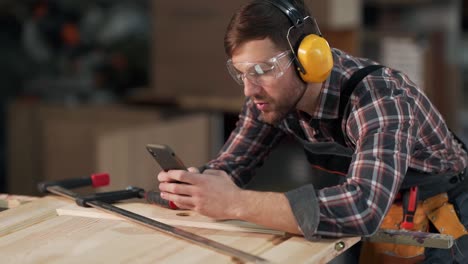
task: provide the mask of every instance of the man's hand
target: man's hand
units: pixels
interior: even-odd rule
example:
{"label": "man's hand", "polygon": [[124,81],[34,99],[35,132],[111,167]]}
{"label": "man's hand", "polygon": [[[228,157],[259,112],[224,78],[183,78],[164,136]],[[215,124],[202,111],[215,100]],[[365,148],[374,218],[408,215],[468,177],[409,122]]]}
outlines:
{"label": "man's hand", "polygon": [[[158,174],[159,186],[162,198],[174,202],[180,209],[190,209],[215,219],[230,219],[237,218],[241,205],[240,199],[242,190],[234,184],[230,176],[223,171],[217,170],[205,170],[203,174],[199,173],[198,169],[189,167],[188,171],[178,170],[173,170],[166,172],[163,171]],[[175,180],[181,182],[176,184]]]}
{"label": "man's hand", "polygon": [[203,215],[216,219],[238,219],[255,223],[278,230],[282,230],[290,233],[301,234],[286,197],[283,193],[262,192],[243,190],[236,186],[230,176],[223,171],[217,170],[206,170],[201,175],[196,168],[189,168],[189,171],[176,170],[165,172],[160,172],[158,176],[160,183],[159,187],[162,198],[173,202],[180,208],[193,210]]}

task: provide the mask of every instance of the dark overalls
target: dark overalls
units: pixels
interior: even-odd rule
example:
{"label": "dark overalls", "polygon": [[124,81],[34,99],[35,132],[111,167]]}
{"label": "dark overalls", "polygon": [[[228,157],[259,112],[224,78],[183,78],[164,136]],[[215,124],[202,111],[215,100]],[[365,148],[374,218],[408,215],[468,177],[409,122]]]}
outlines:
{"label": "dark overalls", "polygon": [[[366,76],[370,73],[384,66],[379,65],[371,65],[357,71],[353,74],[344,87],[340,96],[339,116],[337,120],[333,121],[336,128],[334,138],[337,142],[328,142],[312,143],[306,140],[306,136],[302,130],[297,119],[288,119],[287,124],[291,129],[297,133],[295,136],[298,141],[302,143],[309,162],[318,176],[330,176],[330,174],[346,176],[354,151],[346,145],[347,138],[342,131],[341,122],[345,122],[346,118],[343,118],[349,109],[348,104],[349,99],[357,84]],[[464,180],[467,176],[466,168],[464,172],[457,175],[450,173],[443,175],[432,175],[416,171],[409,168],[399,191],[403,191],[417,185],[420,191],[419,200],[423,200],[443,192],[448,192],[449,200],[456,209],[461,222],[468,229],[468,180]],[[468,235],[464,235],[455,241],[454,246],[449,250],[440,249],[426,248],[425,253],[425,259],[424,263],[468,263]],[[466,146],[457,138],[466,150]]]}

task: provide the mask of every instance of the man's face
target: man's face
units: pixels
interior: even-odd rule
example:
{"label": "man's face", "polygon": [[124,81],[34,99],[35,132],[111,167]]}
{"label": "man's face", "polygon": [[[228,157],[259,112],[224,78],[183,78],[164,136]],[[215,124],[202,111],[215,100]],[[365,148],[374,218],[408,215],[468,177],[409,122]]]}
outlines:
{"label": "man's face", "polygon": [[[276,124],[282,120],[296,105],[303,94],[306,84],[301,81],[297,76],[292,65],[291,56],[282,56],[284,50],[279,50],[269,38],[262,40],[255,40],[247,42],[235,49],[232,58],[232,64],[237,72],[243,77],[244,92],[245,96],[250,97],[262,114],[261,119],[265,122],[272,124]],[[275,75],[270,74],[271,68],[276,71]],[[272,59],[276,56],[279,59],[273,60],[277,63],[272,63]]]}

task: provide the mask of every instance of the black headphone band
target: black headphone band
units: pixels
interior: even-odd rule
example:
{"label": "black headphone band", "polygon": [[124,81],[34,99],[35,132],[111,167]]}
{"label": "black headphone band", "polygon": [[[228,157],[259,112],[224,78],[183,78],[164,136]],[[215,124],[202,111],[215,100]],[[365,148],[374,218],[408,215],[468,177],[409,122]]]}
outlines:
{"label": "black headphone band", "polygon": [[293,26],[298,27],[302,25],[304,21],[304,17],[303,16],[290,2],[283,0],[266,0],[264,1],[268,2],[282,11],[288,18],[291,22]]}
{"label": "black headphone band", "polygon": [[[302,14],[287,0],[263,0],[272,5],[282,11],[288,18],[291,22],[293,26],[287,31],[289,36],[289,32],[293,27],[296,28],[303,26],[304,18]],[[292,45],[288,36],[285,36],[291,48],[293,54],[294,60],[293,59],[297,71],[303,74],[306,74],[306,70],[300,62],[297,56],[295,49]]]}

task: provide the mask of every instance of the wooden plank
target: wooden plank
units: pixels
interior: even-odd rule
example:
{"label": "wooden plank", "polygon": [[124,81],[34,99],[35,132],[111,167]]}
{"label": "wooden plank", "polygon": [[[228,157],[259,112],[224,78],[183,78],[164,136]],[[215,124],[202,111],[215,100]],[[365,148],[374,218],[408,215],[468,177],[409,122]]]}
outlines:
{"label": "wooden plank", "polygon": [[224,243],[232,247],[241,249],[247,252],[255,255],[259,255],[269,250],[275,246],[287,240],[292,236],[288,235],[273,235],[257,233],[243,233],[235,232],[210,229],[191,228],[187,228],[181,227],[187,230],[202,235],[219,242]]}
{"label": "wooden plank", "polygon": [[[284,232],[270,229],[265,227],[244,221],[234,220],[217,221],[210,218],[191,211],[176,210],[172,210],[153,205],[141,203],[124,203],[115,205],[119,207],[147,217],[170,225],[179,226],[213,229],[228,231],[262,233],[274,235],[284,235]],[[66,215],[106,219],[123,220],[119,217],[93,208],[85,208],[75,204],[57,209],[57,215]]]}
{"label": "wooden plank", "polygon": [[[260,254],[274,247],[278,241],[283,239],[283,236],[275,236],[266,234],[252,233],[243,233],[209,229],[192,228],[182,227],[183,229],[197,234],[238,249],[256,255]],[[195,262],[193,263],[239,263],[236,261],[228,258],[224,260],[212,254],[205,254],[199,255],[198,251],[193,247],[177,254],[174,254],[164,259],[164,263],[186,263],[188,259],[194,258]]]}
{"label": "wooden plank", "polygon": [[46,220],[57,216],[56,209],[60,207],[70,205],[72,202],[62,198],[54,197],[45,197],[31,202],[18,207],[7,210],[0,213],[0,237],[17,231],[36,224]]}
{"label": "wooden plank", "polygon": [[[232,263],[231,258],[210,250],[189,243],[158,232],[154,232],[145,227],[126,222],[112,220],[70,216],[59,216],[19,231],[0,239],[0,253],[4,262],[9,263],[108,263],[213,263]],[[201,235],[214,240],[252,253],[260,248],[269,248],[268,244],[272,247],[272,235],[260,234],[245,234],[214,230],[194,229],[193,231]]]}
{"label": "wooden plank", "polygon": [[[57,211],[67,212],[74,208],[87,214],[94,213],[95,209],[75,206],[73,201],[55,197],[45,197],[21,206],[0,213],[0,254],[4,263],[136,263],[237,263],[236,260],[216,252],[130,222],[113,220],[108,214],[104,214],[92,217],[83,217],[72,215],[58,215]],[[182,227],[181,228],[224,244],[262,257],[276,263],[325,263],[341,253],[357,242],[360,238],[348,238],[310,242],[301,237],[280,236],[271,234],[207,229],[196,227]],[[151,205],[133,203],[120,205],[126,209],[135,210],[144,215],[153,213],[159,216],[168,214],[173,217],[182,211],[170,210]],[[190,211],[188,216],[177,216],[181,218],[200,221],[200,217]],[[339,250],[335,249],[338,242],[343,242],[343,248]]]}
{"label": "wooden plank", "polygon": [[[178,241],[172,242],[170,238],[157,233],[149,232],[140,227],[125,222],[108,220],[64,216],[56,217],[14,233],[0,240],[0,252],[4,262],[11,263],[97,263],[131,262],[139,257],[145,259],[145,253],[158,252],[163,244],[171,244],[176,251],[180,246]],[[146,261],[150,259],[156,260],[158,255],[153,253]]]}
{"label": "wooden plank", "polygon": [[305,242],[304,238],[300,237],[293,237],[260,255],[262,257],[273,261],[277,263],[315,263],[319,264],[323,263],[327,263],[334,258],[348,249],[353,245],[360,241],[361,237],[351,237],[335,239],[324,239],[314,242]]}
{"label": "wooden plank", "polygon": [[32,201],[38,199],[38,197],[30,196],[16,195],[4,194],[0,194],[0,209],[8,209],[17,207],[21,205]]}

